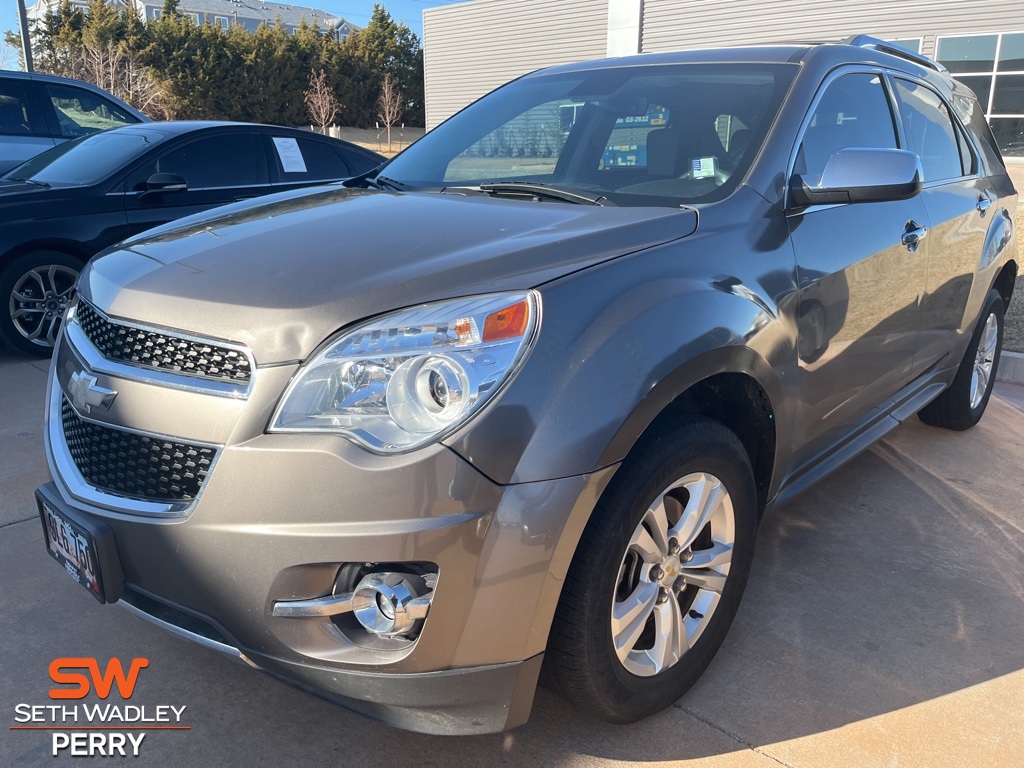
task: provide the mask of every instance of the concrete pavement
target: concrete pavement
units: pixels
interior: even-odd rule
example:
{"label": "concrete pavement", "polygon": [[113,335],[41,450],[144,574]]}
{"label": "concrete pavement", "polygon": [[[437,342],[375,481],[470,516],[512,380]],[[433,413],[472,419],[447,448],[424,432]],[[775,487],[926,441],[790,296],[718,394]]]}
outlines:
{"label": "concrete pavement", "polygon": [[[725,645],[701,681],[674,707],[640,724],[618,727],[590,721],[546,691],[539,692],[530,723],[512,733],[461,739],[421,736],[383,727],[306,696],[213,653],[176,639],[115,607],[100,606],[45,554],[31,492],[46,476],[41,437],[43,365],[0,354],[0,656],[0,723],[14,724],[16,703],[50,704],[48,666],[55,657],[149,657],[131,704],[184,706],[188,731],[147,732],[137,765],[464,765],[552,765],[583,766],[669,764],[725,767],[1024,765],[1024,404],[1024,388],[999,384],[982,425],[964,434],[931,429],[914,420],[764,522],[747,595]],[[47,732],[0,731],[0,765],[36,766],[52,763]]]}

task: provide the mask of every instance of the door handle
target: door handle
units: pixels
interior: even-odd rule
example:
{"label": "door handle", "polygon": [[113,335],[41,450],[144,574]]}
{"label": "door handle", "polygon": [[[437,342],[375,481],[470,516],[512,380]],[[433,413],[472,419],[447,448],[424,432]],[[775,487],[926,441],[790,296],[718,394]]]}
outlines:
{"label": "door handle", "polygon": [[992,205],[992,200],[984,195],[979,195],[978,202],[977,200],[976,208],[979,212],[983,219],[987,211]]}
{"label": "door handle", "polygon": [[903,243],[910,252],[914,252],[928,233],[927,227],[918,226],[915,221],[909,221],[906,226],[906,230],[901,239]]}

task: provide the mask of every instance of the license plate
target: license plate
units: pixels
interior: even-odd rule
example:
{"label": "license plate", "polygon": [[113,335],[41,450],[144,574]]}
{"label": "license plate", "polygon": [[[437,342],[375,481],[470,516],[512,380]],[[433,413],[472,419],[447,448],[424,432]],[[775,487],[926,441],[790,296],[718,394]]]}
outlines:
{"label": "license plate", "polygon": [[[100,602],[114,602],[120,594],[111,594],[120,591],[120,568],[117,562],[112,535],[106,526],[77,519],[41,493],[36,493],[48,553],[62,566],[69,576],[84,587]],[[105,579],[112,583],[105,588]]]}

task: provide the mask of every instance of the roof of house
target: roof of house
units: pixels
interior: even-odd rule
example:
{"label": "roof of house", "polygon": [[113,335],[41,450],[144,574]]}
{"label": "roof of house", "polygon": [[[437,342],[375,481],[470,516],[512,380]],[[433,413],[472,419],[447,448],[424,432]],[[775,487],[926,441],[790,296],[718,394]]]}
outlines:
{"label": "roof of house", "polygon": [[[237,14],[238,17],[264,20],[271,24],[280,19],[283,24],[298,26],[304,20],[308,23],[312,23],[314,18],[321,28],[335,28],[345,23],[345,19],[323,10],[297,5],[259,0],[182,0],[179,5],[180,12],[198,11],[230,17]],[[162,7],[164,0],[141,0],[145,6]]]}

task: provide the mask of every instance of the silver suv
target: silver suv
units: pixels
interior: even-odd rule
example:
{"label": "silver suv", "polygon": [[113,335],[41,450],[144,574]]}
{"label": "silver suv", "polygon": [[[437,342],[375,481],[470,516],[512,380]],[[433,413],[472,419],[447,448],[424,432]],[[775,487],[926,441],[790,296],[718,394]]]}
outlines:
{"label": "silver suv", "polygon": [[397,726],[436,733],[483,733],[524,723],[540,676],[575,705],[615,723],[636,720],[675,702],[709,665],[740,605],[761,517],[916,413],[929,424],[961,431],[982,418],[998,366],[1004,314],[1017,274],[1012,216],[1017,198],[974,95],[930,61],[875,40],[858,38],[843,44],[746,48],[646,56],[557,67],[519,79],[464,110],[380,169],[338,186],[230,206],[144,233],[94,259],[84,271],[53,360],[45,442],[53,480],[37,490],[48,552],[94,595],[322,697]]}

